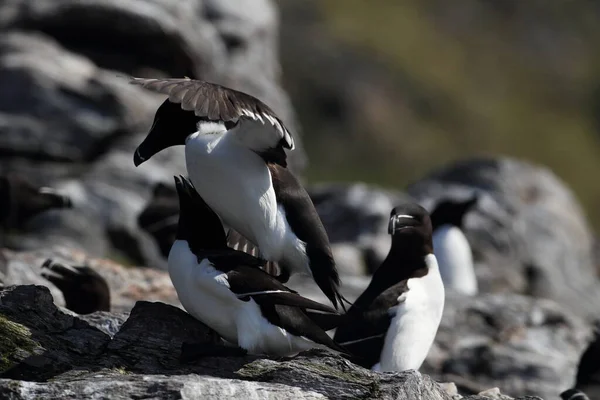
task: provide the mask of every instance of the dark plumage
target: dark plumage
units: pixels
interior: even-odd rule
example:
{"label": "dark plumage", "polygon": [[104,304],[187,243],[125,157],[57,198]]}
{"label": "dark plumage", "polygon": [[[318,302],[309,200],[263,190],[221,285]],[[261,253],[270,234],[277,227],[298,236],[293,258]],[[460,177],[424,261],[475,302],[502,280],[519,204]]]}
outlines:
{"label": "dark plumage", "polygon": [[[306,243],[306,253],[308,257],[314,280],[324,293],[336,307],[338,302],[343,305],[344,298],[338,291],[340,281],[330,246],[327,233],[308,193],[293,174],[287,169],[275,164],[268,164],[272,179],[277,201],[284,208],[289,227],[298,238]],[[282,274],[286,269],[286,265],[280,261]]]}
{"label": "dark plumage", "polygon": [[26,221],[36,215],[53,208],[68,208],[72,207],[71,200],[66,196],[59,193],[55,190],[47,187],[37,187],[18,175],[12,174],[0,176],[0,228],[9,229],[22,227]]}
{"label": "dark plumage", "polygon": [[478,196],[475,195],[464,201],[450,200],[451,199],[441,201],[436,205],[431,214],[432,227],[434,231],[439,227],[446,224],[455,226],[461,228],[463,227],[463,220],[465,216],[470,210],[474,206],[478,203]]}
{"label": "dark plumage", "polygon": [[95,271],[88,266],[71,266],[55,262],[51,259],[47,259],[42,265],[42,276],[48,280],[61,290],[65,299],[66,304],[66,308],[79,314],[89,314],[98,311],[110,311],[110,290],[106,280]]}
{"label": "dark plumage", "polygon": [[581,390],[575,389],[568,389],[560,394],[562,400],[590,400],[588,396],[583,392]]}

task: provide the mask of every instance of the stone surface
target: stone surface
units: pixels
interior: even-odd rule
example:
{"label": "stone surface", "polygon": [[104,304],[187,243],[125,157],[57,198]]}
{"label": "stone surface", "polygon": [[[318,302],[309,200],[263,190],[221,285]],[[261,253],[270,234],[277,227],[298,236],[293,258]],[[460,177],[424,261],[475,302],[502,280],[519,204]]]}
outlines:
{"label": "stone surface", "polygon": [[[110,260],[94,258],[85,253],[62,247],[55,247],[32,252],[15,252],[7,250],[2,251],[8,261],[7,272],[4,278],[5,286],[29,284],[44,285],[49,288],[57,304],[64,306],[64,299],[62,293],[50,282],[41,276],[41,265],[47,258],[51,258],[58,262],[74,265],[87,265],[92,268],[106,280],[109,286],[111,294],[111,311],[120,313],[129,312],[137,300],[160,301],[179,306],[177,296],[167,273],[159,270],[135,267],[126,267]],[[106,329],[111,330],[110,325]]]}
{"label": "stone surface", "polygon": [[547,169],[511,158],[483,158],[462,161],[443,168],[409,187],[406,191],[428,209],[442,198],[463,198],[475,192],[480,194],[480,201],[465,218],[465,233],[472,247],[476,264],[476,272],[482,291],[502,291],[526,293],[536,297],[550,298],[574,312],[595,319],[600,307],[600,286],[592,259],[593,237],[579,203],[569,188]]}
{"label": "stone surface", "polygon": [[561,392],[575,383],[580,356],[591,339],[590,325],[567,309],[551,301],[512,294],[488,294],[471,297],[448,292],[443,317],[435,342],[421,371],[429,374],[437,380],[455,382],[461,393],[477,393],[493,386],[501,388],[502,392],[511,395],[538,395],[546,399],[557,398]]}
{"label": "stone surface", "polygon": [[[290,358],[272,359],[255,356],[202,358],[190,363],[180,363],[182,342],[213,343],[217,338],[212,331],[180,309],[162,303],[138,302],[113,338],[79,317],[70,315],[56,308],[47,289],[40,286],[9,286],[0,293],[0,346],[2,356],[0,364],[0,397],[18,399],[57,398],[77,399],[96,398],[139,398],[158,399],[169,398],[214,399],[232,398],[281,399],[293,398],[304,399],[354,399],[358,398],[385,399],[449,400],[453,398],[446,389],[427,376],[414,371],[399,373],[379,374],[366,370],[331,352],[314,349]],[[490,398],[481,396],[464,397],[470,399]],[[95,317],[110,317],[107,312]],[[500,399],[511,399],[506,396],[494,396]]]}

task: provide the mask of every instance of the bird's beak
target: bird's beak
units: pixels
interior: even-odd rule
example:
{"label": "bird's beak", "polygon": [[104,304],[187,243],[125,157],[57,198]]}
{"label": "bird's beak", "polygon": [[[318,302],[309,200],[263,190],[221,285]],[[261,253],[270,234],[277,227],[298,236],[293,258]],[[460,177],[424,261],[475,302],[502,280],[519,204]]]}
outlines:
{"label": "bird's beak", "polygon": [[388,226],[388,234],[392,235],[396,232],[403,229],[412,228],[418,226],[419,222],[413,217],[409,215],[395,215],[390,218]]}
{"label": "bird's beak", "polygon": [[140,151],[140,147],[138,147],[135,152],[134,155],[134,164],[136,167],[146,161],[146,158],[142,155]]}

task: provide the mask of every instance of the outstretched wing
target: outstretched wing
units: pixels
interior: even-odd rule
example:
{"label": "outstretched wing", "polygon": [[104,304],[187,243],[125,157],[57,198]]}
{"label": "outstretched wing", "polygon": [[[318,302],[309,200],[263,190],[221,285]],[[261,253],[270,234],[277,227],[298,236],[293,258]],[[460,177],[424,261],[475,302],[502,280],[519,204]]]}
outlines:
{"label": "outstretched wing", "polygon": [[216,84],[187,78],[181,79],[154,79],[132,78],[130,83],[138,85],[155,92],[168,95],[170,102],[180,104],[182,109],[186,111],[193,111],[195,115],[203,119],[236,123],[245,120],[259,122],[263,125],[270,126],[274,129],[255,129],[251,128],[235,130],[237,136],[253,150],[262,154],[271,161],[285,166],[285,153],[283,149],[293,150],[295,146],[292,135],[277,115],[263,102],[248,94]]}

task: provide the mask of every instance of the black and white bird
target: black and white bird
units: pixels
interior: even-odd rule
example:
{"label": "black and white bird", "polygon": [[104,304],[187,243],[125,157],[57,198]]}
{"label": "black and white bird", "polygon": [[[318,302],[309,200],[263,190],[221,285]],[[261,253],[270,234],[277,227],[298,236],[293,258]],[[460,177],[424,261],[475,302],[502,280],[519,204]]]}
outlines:
{"label": "black and white bird", "polygon": [[426,210],[415,203],[409,203],[392,209],[388,230],[392,237],[392,244],[388,256],[375,272],[369,285],[345,315],[341,317],[334,339],[356,357],[359,364],[376,372],[402,371],[410,369],[418,370],[426,357],[433,342],[442,317],[445,298],[444,288],[433,249],[431,220]]}
{"label": "black and white bird", "polygon": [[133,78],[132,83],[169,96],[156,112],[153,124],[146,138],[135,151],[134,164],[138,166],[163,149],[177,145],[185,145],[186,164],[190,180],[204,200],[226,225],[236,231],[258,247],[261,258],[277,263],[281,273],[280,281],[285,282],[293,274],[310,275],[336,308],[344,300],[339,291],[340,282],[326,231],[308,194],[298,180],[287,168],[285,149],[294,150],[294,140],[283,123],[269,107],[253,96],[218,85],[192,79],[149,79]]}
{"label": "black and white bird", "polygon": [[463,201],[453,200],[442,200],[436,205],[431,214],[431,218],[433,230],[433,244],[435,255],[437,259],[442,279],[446,288],[450,288],[458,292],[468,295],[474,295],[478,293],[478,286],[474,266],[472,250],[467,239],[462,230],[464,217],[477,202],[477,195]]}
{"label": "black and white bird", "polygon": [[89,314],[98,311],[110,311],[110,289],[105,279],[93,269],[87,265],[75,266],[56,262],[51,259],[47,259],[42,265],[42,271],[41,275],[56,286],[62,292],[65,299],[66,308],[79,314]]}
{"label": "black and white bird", "polygon": [[250,353],[283,356],[290,355],[315,347],[328,348],[344,352],[311,318],[308,309],[314,313],[337,314],[333,308],[305,298],[285,286],[274,277],[261,269],[264,261],[241,251],[230,249],[227,245],[225,231],[219,218],[202,199],[190,183],[183,177],[175,180],[180,202],[180,214],[177,238],[172,247],[168,260],[169,273],[181,303],[187,312],[210,327],[229,343],[235,344]]}

